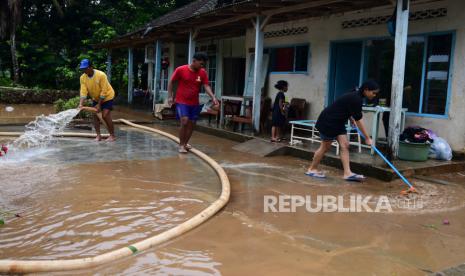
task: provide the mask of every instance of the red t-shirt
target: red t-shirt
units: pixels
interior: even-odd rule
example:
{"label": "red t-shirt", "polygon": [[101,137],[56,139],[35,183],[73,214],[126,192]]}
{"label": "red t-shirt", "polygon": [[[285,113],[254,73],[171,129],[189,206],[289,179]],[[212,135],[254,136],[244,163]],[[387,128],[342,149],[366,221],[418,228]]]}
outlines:
{"label": "red t-shirt", "polygon": [[174,72],[171,78],[171,81],[178,81],[178,86],[177,88],[175,102],[188,105],[199,105],[199,96],[201,85],[208,84],[208,76],[206,72],[203,68],[196,72],[191,70],[188,65],[184,65],[177,68]]}

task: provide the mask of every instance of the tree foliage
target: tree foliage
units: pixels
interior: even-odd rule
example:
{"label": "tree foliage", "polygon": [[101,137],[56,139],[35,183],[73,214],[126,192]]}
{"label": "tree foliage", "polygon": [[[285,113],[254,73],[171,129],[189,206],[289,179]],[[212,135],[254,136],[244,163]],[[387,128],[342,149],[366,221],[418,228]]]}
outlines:
{"label": "tree foliage", "polygon": [[[67,89],[77,89],[79,85],[79,76],[78,63],[81,58],[91,58],[96,68],[105,69],[107,54],[107,49],[95,49],[93,45],[108,41],[115,37],[136,29],[159,16],[190,1],[184,0],[125,0],[121,1],[113,0],[21,0],[21,12],[16,13],[21,17],[15,23],[17,56],[19,63],[19,81],[21,85],[29,87]],[[14,74],[10,48],[10,39],[6,34],[10,27],[5,23],[0,42],[0,83],[11,83],[7,80],[13,79]],[[114,64],[112,72],[112,82],[124,81],[127,51],[116,51],[112,53]],[[1,0],[0,13],[3,20],[8,12],[4,2],[9,2],[13,0]]]}

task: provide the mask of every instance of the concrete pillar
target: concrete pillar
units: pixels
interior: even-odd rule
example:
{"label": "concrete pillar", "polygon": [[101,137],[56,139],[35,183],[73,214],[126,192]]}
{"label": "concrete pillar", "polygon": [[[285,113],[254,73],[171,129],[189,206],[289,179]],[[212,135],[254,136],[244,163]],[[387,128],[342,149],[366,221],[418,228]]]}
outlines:
{"label": "concrete pillar", "polygon": [[217,65],[216,63],[217,68],[216,75],[216,84],[215,91],[214,91],[217,98],[220,99],[222,95],[223,83],[223,40],[218,40],[217,44],[216,59]]}
{"label": "concrete pillar", "polygon": [[151,94],[154,90],[153,85],[153,81],[154,73],[153,69],[154,65],[153,62],[148,62],[147,67],[148,65],[147,76],[147,87]]}
{"label": "concrete pillar", "polygon": [[264,17],[258,15],[255,20],[255,48],[254,63],[253,96],[253,128],[257,134],[260,130],[260,118],[261,92],[261,82],[260,78],[262,74],[260,71],[262,67],[263,53],[263,47],[264,33],[262,29],[263,25]]}
{"label": "concrete pillar", "polygon": [[132,48],[128,48],[128,104],[131,104],[133,99],[133,83],[134,79],[133,70],[133,50]]}
{"label": "concrete pillar", "polygon": [[401,125],[402,117],[401,112],[402,108],[403,94],[404,78],[406,54],[408,29],[409,11],[409,0],[397,0],[395,40],[395,48],[392,79],[391,100],[391,108],[388,139],[388,143],[390,151],[390,156],[395,159],[398,155],[399,143],[399,136],[401,132]]}
{"label": "concrete pillar", "polygon": [[109,82],[111,82],[111,78],[112,64],[111,53],[111,49],[109,49],[107,53],[106,71],[107,77]]}
{"label": "concrete pillar", "polygon": [[197,35],[197,31],[193,29],[191,29],[189,33],[188,51],[188,59],[187,64],[190,64],[195,53],[196,42],[195,41]]}
{"label": "concrete pillar", "polygon": [[160,84],[161,74],[161,66],[162,48],[162,44],[161,40],[156,40],[155,45],[155,58],[154,69],[153,86],[154,90],[153,105],[153,111],[155,111],[155,106],[156,102],[159,97],[160,88],[161,82]]}

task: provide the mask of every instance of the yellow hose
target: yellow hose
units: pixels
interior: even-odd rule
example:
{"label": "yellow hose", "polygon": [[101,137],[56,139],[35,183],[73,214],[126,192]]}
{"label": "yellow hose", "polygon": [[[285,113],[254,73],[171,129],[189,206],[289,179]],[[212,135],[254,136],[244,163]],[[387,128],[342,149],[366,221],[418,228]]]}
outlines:
{"label": "yellow hose", "polygon": [[[230,185],[228,177],[222,167],[215,161],[207,155],[200,151],[193,148],[189,151],[203,160],[214,169],[220,179],[222,187],[222,192],[218,199],[205,209],[193,217],[177,226],[159,234],[128,246],[99,255],[93,257],[64,260],[0,260],[0,272],[15,273],[50,272],[83,269],[94,267],[132,255],[136,253],[150,248],[179,236],[188,231],[200,225],[211,217],[227,204],[230,196]],[[121,118],[119,121],[130,126],[159,134],[169,138],[178,143],[178,138],[165,132],[152,128],[135,124]],[[83,133],[75,133],[77,137],[82,137]]]}
{"label": "yellow hose", "polygon": [[[96,134],[92,133],[81,133],[71,132],[67,132],[65,133],[57,133],[54,135],[52,136],[57,137],[74,137],[91,138],[95,138],[96,136]],[[1,136],[8,137],[17,137],[22,135],[24,133],[20,132],[0,132],[0,138]],[[101,134],[101,138],[102,136],[104,138],[109,136],[109,134]]]}

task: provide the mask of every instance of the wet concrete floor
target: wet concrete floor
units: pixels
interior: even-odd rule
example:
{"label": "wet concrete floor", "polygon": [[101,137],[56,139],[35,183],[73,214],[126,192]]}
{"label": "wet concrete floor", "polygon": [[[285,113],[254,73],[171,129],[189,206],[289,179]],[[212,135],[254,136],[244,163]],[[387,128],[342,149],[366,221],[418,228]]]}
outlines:
{"label": "wet concrete floor", "polygon": [[[203,225],[182,237],[157,249],[114,264],[109,267],[88,271],[89,273],[116,274],[129,274],[208,275],[222,274],[227,275],[422,275],[461,263],[465,260],[465,220],[464,205],[465,193],[464,186],[458,185],[449,187],[413,180],[419,191],[423,208],[409,209],[401,204],[390,213],[310,213],[300,209],[293,213],[264,213],[263,195],[345,195],[354,194],[378,196],[387,195],[391,201],[406,202],[398,194],[405,187],[399,182],[386,183],[371,179],[363,184],[351,184],[340,180],[340,171],[328,167],[330,178],[324,181],[308,178],[303,174],[308,163],[298,159],[282,157],[261,158],[231,150],[235,143],[196,132],[192,141],[194,145],[214,158],[225,168],[231,180],[232,190],[231,201],[223,211]],[[443,225],[444,218],[449,221],[450,225]],[[164,128],[172,132],[176,129]]]}
{"label": "wet concrete floor", "polygon": [[[463,263],[465,259],[465,186],[462,179],[452,185],[440,185],[412,179],[420,194],[403,198],[398,193],[406,187],[399,181],[387,183],[371,179],[361,184],[353,184],[342,181],[340,171],[326,166],[329,178],[325,180],[313,179],[303,175],[309,162],[291,157],[271,157],[263,158],[231,149],[238,143],[196,132],[191,143],[213,158],[224,167],[230,179],[232,190],[230,202],[223,210],[203,225],[172,241],[132,257],[90,270],[70,272],[77,275],[362,275],[422,275]],[[185,220],[208,205],[219,195],[219,181],[211,169],[194,156],[176,155],[174,143],[159,142],[162,138],[120,126],[118,144],[97,144],[87,140],[66,139],[50,150],[21,161],[21,168],[13,162],[1,164],[2,169],[10,173],[1,178],[0,206],[22,213],[23,218],[13,218],[0,228],[0,258],[45,259],[95,255],[157,233]],[[281,195],[316,196],[328,195],[349,197],[353,195],[372,196],[373,202],[385,195],[392,204],[392,212],[370,213],[311,213],[300,207],[294,212],[264,212],[264,196],[277,196]],[[176,134],[177,128],[165,126],[164,130]],[[450,225],[442,224],[446,218]]]}

